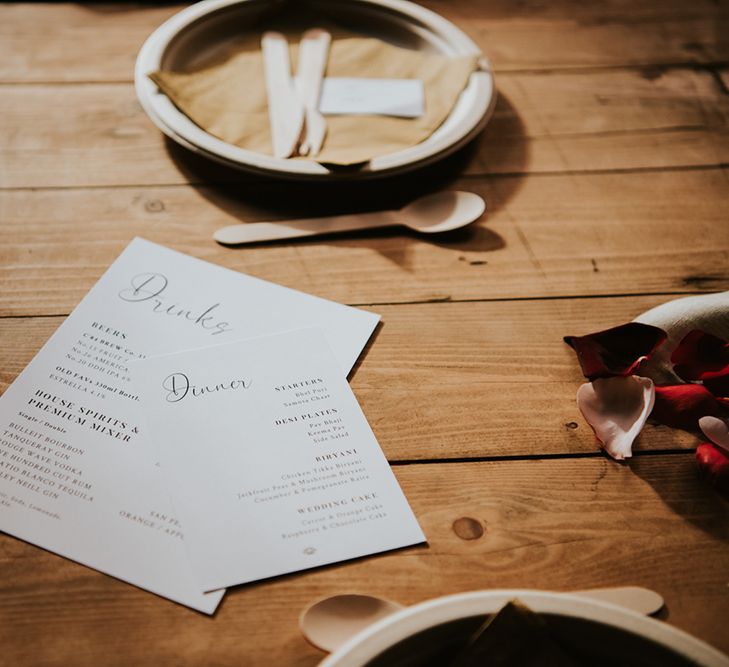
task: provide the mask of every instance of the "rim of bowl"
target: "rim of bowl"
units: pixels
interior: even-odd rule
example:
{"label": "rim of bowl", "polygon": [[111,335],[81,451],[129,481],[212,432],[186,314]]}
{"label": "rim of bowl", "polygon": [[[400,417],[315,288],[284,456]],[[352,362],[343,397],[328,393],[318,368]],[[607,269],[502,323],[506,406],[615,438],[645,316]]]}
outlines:
{"label": "rim of bowl", "polygon": [[[397,152],[373,158],[364,169],[350,171],[331,171],[317,162],[287,160],[248,150],[223,141],[206,132],[180,111],[147,76],[149,72],[159,69],[169,46],[180,32],[213,13],[237,5],[242,5],[256,0],[204,0],[179,12],[160,25],[147,39],[138,54],[135,66],[135,90],[142,107],[153,122],[163,133],[186,148],[233,167],[283,178],[343,179],[376,177],[396,172],[400,173],[425,166],[446,156],[470,141],[487,123],[493,112],[496,96],[491,65],[475,43],[454,24],[432,11],[404,0],[353,0],[361,5],[393,11],[416,32],[424,29],[450,46],[456,55],[479,54],[479,68],[471,74],[469,81],[454,107],[465,116],[456,126],[439,133],[439,128],[421,143]],[[450,115],[440,128],[449,121]]]}
{"label": "rim of bowl", "polygon": [[320,667],[359,667],[400,641],[427,628],[457,619],[496,612],[511,599],[518,598],[536,612],[570,616],[605,624],[624,630],[659,644],[705,667],[729,667],[729,658],[708,644],[679,629],[620,606],[565,593],[519,589],[503,589],[455,594],[429,600],[404,609],[380,620],[358,633],[320,663]]}

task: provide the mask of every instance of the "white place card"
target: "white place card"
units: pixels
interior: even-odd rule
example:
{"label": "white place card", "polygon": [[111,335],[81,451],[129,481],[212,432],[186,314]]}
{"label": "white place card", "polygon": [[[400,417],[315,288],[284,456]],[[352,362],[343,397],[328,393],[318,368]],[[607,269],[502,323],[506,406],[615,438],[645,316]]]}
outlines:
{"label": "white place card", "polygon": [[326,115],[383,115],[410,118],[421,117],[425,111],[425,98],[422,80],[412,79],[342,78],[329,77],[323,80],[319,111]]}
{"label": "white place card", "polygon": [[176,512],[186,530],[185,544],[201,590],[207,591],[419,543],[425,539],[390,468],[320,329],[303,330],[144,360],[132,364],[132,375],[140,396]]}
{"label": "white place card", "polygon": [[183,543],[185,528],[174,514],[154,453],[155,449],[144,432],[141,400],[132,386],[127,364],[131,360],[303,327],[319,326],[332,348],[342,377],[349,371],[377,323],[377,315],[329,302],[200,261],[137,238],[118,258],[0,399],[0,530],[198,610],[212,614],[223,592],[203,595],[194,578]]}

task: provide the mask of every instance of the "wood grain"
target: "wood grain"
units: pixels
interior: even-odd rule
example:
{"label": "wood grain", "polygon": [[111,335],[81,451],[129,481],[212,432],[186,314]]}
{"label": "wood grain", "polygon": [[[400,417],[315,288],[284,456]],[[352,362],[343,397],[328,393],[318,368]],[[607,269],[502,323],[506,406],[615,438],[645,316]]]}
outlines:
{"label": "wood grain", "polygon": [[[663,71],[613,71],[499,75],[497,82],[499,96],[495,114],[485,133],[456,161],[455,168],[466,175],[636,169],[729,164],[729,98],[711,73],[682,68],[670,68]],[[0,115],[0,188],[175,184],[219,181],[244,185],[260,179],[237,171],[211,167],[211,163],[169,143],[141,110],[131,84],[67,85],[51,84],[34,86],[0,85]]]}
{"label": "wood grain", "polygon": [[[729,60],[728,28],[729,20],[726,4],[702,0],[688,4],[679,0],[663,2],[613,0],[599,3],[575,3],[565,0],[544,3],[537,0],[527,0],[516,5],[508,0],[484,3],[480,0],[430,0],[422,4],[453,21],[471,36],[492,60],[497,70],[591,67],[677,63],[706,63]],[[184,6],[152,7],[130,3],[118,4],[51,5],[26,3],[0,5],[0,80],[16,82],[35,81],[130,81],[137,52],[146,38],[161,23]]]}
{"label": "wood grain", "polygon": [[[313,600],[336,593],[357,592],[378,595],[409,604],[445,594],[488,588],[531,588],[565,590],[614,585],[642,585],[657,590],[667,600],[667,621],[727,651],[729,647],[725,624],[729,609],[725,575],[729,564],[729,505],[697,478],[691,455],[645,456],[627,466],[600,459],[473,463],[399,466],[394,470],[429,540],[429,546],[413,548],[231,590],[213,620],[9,537],[0,538],[0,637],[4,664],[58,666],[196,666],[202,664],[249,666],[269,665],[314,666],[323,655],[308,645],[298,633],[296,616]],[[465,517],[481,525],[484,533],[477,540],[459,537],[452,524]]]}
{"label": "wood grain", "polygon": [[715,72],[718,77],[723,90],[727,94],[729,94],[729,68],[727,67],[716,68]]}
{"label": "wood grain", "polygon": [[137,53],[144,41],[154,29],[184,6],[144,7],[142,3],[98,4],[82,3],[5,3],[0,8],[0,80],[15,82],[40,81],[131,81]]}
{"label": "wood grain", "polygon": [[[389,460],[449,459],[470,457],[562,455],[600,451],[594,437],[575,406],[575,391],[584,380],[572,350],[562,342],[563,335],[588,333],[624,323],[670,297],[645,297],[406,305],[378,307],[384,323],[354,374],[351,384]],[[7,343],[0,349],[0,386],[3,390],[25,366],[49,336],[62,323],[62,318],[13,318],[0,320],[0,338]],[[657,426],[647,426],[636,445],[636,451],[653,450],[694,449],[699,441],[695,435]]]}
{"label": "wood grain", "polygon": [[[460,180],[451,186],[480,193],[488,201],[489,213],[477,226],[441,237],[416,238],[413,234],[382,231],[321,240],[230,249],[219,246],[211,238],[215,228],[236,222],[286,218],[324,212],[311,186],[288,186],[284,198],[279,184],[231,188],[190,187],[12,191],[0,196],[0,315],[67,314],[136,234],[217,264],[351,305],[416,301],[728,290],[727,260],[729,249],[727,174],[722,169],[692,171]],[[377,184],[331,191],[326,208],[343,211],[351,207],[396,206],[432,186],[426,181],[411,181],[384,188]]]}
{"label": "wood grain", "polygon": [[530,0],[516,6],[508,0],[485,4],[476,0],[455,3],[448,0],[429,0],[427,6],[447,16],[464,29],[495,62],[497,69],[552,69],[568,67],[603,67],[633,65],[637,66],[682,62],[703,63],[726,60],[729,49],[726,26],[729,15],[725,4],[704,1],[689,5],[680,1],[660,3],[647,0],[636,2],[617,0],[601,3],[573,3],[568,0],[546,3]]}
{"label": "wood grain", "polygon": [[[7,387],[133,236],[139,235],[209,261],[344,303],[366,305],[385,320],[350,381],[429,539],[430,544],[237,588],[211,619],[0,533],[0,663],[1,667],[261,665],[314,666],[323,656],[300,637],[296,622],[299,611],[319,597],[353,591],[384,596],[408,604],[448,593],[495,587],[570,589],[632,584],[654,588],[667,599],[667,620],[728,652],[729,503],[696,476],[693,435],[649,425],[636,445],[638,455],[622,466],[600,454],[573,401],[581,378],[576,359],[560,338],[618,324],[675,295],[729,289],[728,179],[729,151],[729,5],[711,0],[608,0],[596,4],[566,0],[426,0],[423,4],[452,20],[471,35],[495,65],[500,100],[488,129],[467,150],[413,176],[331,189],[277,184],[216,167],[165,141],[137,104],[131,81],[136,53],[147,36],[182,5],[0,3],[0,391]],[[232,250],[215,245],[210,234],[224,224],[400,206],[419,194],[449,186],[478,192],[488,200],[488,216],[466,231],[429,240],[394,231]]]}

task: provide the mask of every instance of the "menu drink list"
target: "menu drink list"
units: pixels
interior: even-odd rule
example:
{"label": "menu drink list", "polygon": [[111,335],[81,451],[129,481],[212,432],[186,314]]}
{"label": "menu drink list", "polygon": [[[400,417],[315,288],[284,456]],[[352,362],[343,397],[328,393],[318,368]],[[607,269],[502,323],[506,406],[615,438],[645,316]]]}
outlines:
{"label": "menu drink list", "polygon": [[143,432],[143,406],[131,383],[127,363],[147,357],[306,327],[320,327],[345,377],[379,321],[376,315],[323,300],[203,262],[137,238],[123,252],[0,399],[0,530],[177,602],[212,614],[225,591],[204,593],[196,581],[183,542],[184,528],[174,514],[153,445]]}

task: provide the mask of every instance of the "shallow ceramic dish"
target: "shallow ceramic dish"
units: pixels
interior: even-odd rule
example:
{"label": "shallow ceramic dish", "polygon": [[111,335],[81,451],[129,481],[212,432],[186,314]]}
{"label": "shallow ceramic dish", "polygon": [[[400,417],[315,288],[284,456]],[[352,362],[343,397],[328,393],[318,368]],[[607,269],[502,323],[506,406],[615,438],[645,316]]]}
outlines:
{"label": "shallow ceramic dish", "polygon": [[524,590],[496,590],[466,593],[434,599],[402,610],[380,620],[353,637],[323,661],[319,667],[427,667],[447,665],[448,661],[489,614],[496,613],[507,601],[517,598],[545,619],[552,634],[584,663],[596,667],[619,664],[628,667],[691,667],[729,667],[729,658],[703,642],[667,624],[611,604],[567,594]]}
{"label": "shallow ceramic dish", "polygon": [[[164,23],[147,39],[138,56],[135,69],[135,86],[140,103],[157,127],[173,140],[191,150],[234,167],[279,177],[299,179],[365,178],[409,171],[439,160],[464,145],[483,128],[493,111],[495,100],[493,76],[488,62],[482,55],[479,70],[474,72],[448,118],[431,136],[416,146],[372,159],[364,168],[332,171],[313,161],[281,159],[244,149],[221,140],[206,132],[178,110],[147,76],[151,72],[160,69],[183,71],[198,67],[212,60],[239,37],[242,31],[282,4],[282,0],[205,0],[183,10]],[[323,12],[340,23],[364,34],[372,34],[399,46],[454,56],[481,54],[475,43],[453,24],[431,11],[403,0],[297,0],[297,9],[310,8],[312,12]]]}

